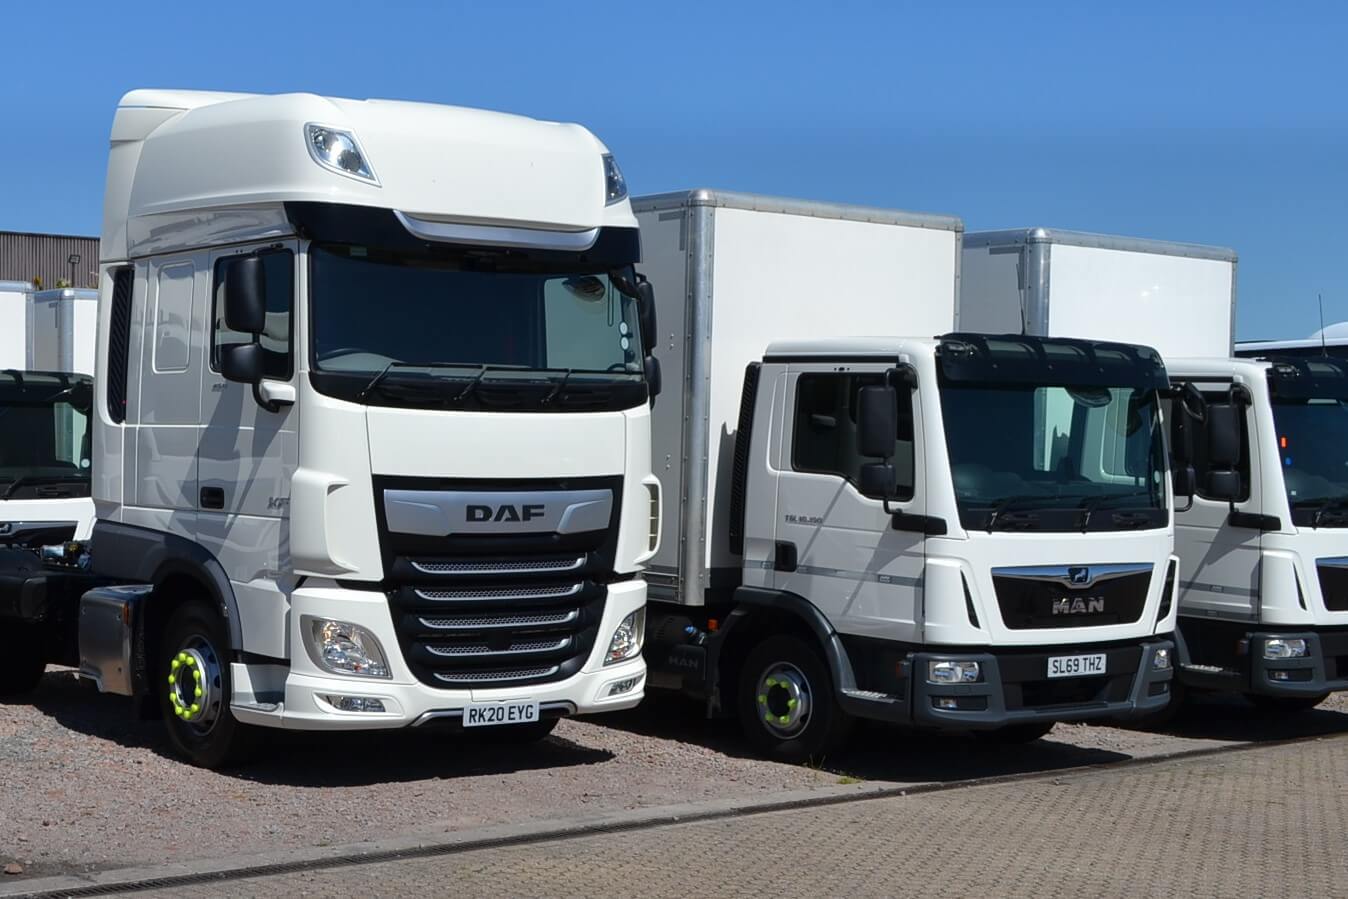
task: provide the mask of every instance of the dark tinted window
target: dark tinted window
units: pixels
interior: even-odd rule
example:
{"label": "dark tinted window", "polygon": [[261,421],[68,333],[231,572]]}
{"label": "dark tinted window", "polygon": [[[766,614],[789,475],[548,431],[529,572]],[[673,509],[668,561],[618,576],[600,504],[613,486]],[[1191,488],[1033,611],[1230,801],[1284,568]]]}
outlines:
{"label": "dark tinted window", "polygon": [[[293,314],[294,278],[293,254],[289,250],[263,252],[260,257],[263,261],[267,303],[266,328],[259,339],[264,351],[264,373],[267,378],[289,379],[293,371],[291,338]],[[239,257],[227,257],[216,261],[213,282],[213,338],[211,358],[212,370],[219,370],[220,347],[249,343],[251,336],[229,330],[224,323],[224,277],[226,269]]]}
{"label": "dark tinted window", "polygon": [[[1185,451],[1185,431],[1189,436],[1189,457],[1195,469],[1197,495],[1206,499],[1215,499],[1206,492],[1209,475],[1213,470],[1208,453],[1206,427],[1183,414],[1179,404],[1167,401],[1165,410],[1169,418],[1172,448],[1175,455],[1182,457]],[[1240,417],[1241,436],[1240,441],[1240,458],[1237,468],[1241,478],[1241,494],[1236,501],[1243,502],[1249,498],[1250,478],[1250,445],[1247,413],[1243,408]],[[1202,394],[1209,403],[1225,403],[1229,397],[1227,391],[1207,391]]]}
{"label": "dark tinted window", "polygon": [[[792,452],[793,469],[801,472],[834,474],[858,485],[861,466],[878,460],[861,456],[858,451],[857,414],[860,389],[865,386],[879,386],[884,382],[880,374],[819,373],[801,375],[798,381]],[[912,432],[912,392],[901,388],[898,392],[898,417],[901,436],[897,434],[892,462],[897,472],[899,500],[913,497],[914,463]]]}

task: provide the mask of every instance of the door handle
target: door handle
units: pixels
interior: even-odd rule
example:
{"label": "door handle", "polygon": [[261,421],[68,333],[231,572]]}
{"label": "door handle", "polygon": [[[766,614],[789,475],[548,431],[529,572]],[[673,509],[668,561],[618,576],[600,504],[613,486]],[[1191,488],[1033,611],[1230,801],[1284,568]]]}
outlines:
{"label": "door handle", "polygon": [[794,543],[787,541],[776,541],[774,545],[774,570],[786,572],[796,572],[798,565],[798,556],[797,549]]}
{"label": "door handle", "polygon": [[200,489],[200,504],[202,508],[207,509],[219,510],[224,508],[225,496],[223,488],[219,487],[204,487]]}

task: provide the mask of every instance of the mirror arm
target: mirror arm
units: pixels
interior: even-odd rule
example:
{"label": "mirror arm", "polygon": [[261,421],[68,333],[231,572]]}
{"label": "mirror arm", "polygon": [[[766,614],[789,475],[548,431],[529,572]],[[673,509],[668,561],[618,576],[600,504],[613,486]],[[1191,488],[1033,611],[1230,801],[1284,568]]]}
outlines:
{"label": "mirror arm", "polygon": [[261,381],[252,383],[252,394],[256,404],[264,410],[270,413],[278,413],[282,408],[282,404],[265,398],[261,393]]}

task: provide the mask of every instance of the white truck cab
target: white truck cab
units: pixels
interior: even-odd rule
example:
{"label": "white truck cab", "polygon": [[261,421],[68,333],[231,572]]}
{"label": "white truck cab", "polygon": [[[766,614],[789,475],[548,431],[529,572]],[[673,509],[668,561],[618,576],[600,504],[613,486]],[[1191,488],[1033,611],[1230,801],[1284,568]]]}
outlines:
{"label": "white truck cab", "polygon": [[1195,560],[1182,579],[1183,682],[1191,688],[1244,693],[1258,705],[1279,711],[1316,706],[1331,691],[1348,689],[1348,454],[1348,362],[1328,357],[1279,355],[1275,352],[1256,359],[1173,359],[1166,362],[1173,380],[1207,399],[1205,420],[1197,420],[1180,410],[1172,417],[1176,444],[1195,471],[1193,503],[1178,515],[1177,541],[1183,558]]}
{"label": "white truck cab", "polygon": [[521,739],[542,736],[558,716],[631,707],[643,697],[644,562],[657,550],[659,486],[650,467],[650,407],[658,386],[651,287],[632,268],[639,260],[639,235],[621,174],[603,144],[582,127],[476,110],[394,101],[135,90],[123,97],[114,119],[103,228],[94,422],[92,573],[117,585],[84,595],[79,644],[82,671],[105,691],[148,696],[159,705],[176,748],[200,765],[221,765],[240,758],[262,727],[317,729],[398,728],[442,719],[467,726],[504,725]]}
{"label": "white truck cab", "polygon": [[[964,252],[966,322],[981,329],[1021,321],[1031,332],[1090,338],[1119,337],[1144,340],[1162,352],[1175,396],[1165,407],[1176,476],[1176,551],[1180,558],[1176,699],[1189,689],[1243,693],[1259,706],[1288,710],[1317,705],[1329,691],[1348,688],[1348,455],[1347,368],[1321,347],[1339,336],[1332,332],[1309,340],[1236,345],[1234,352],[1259,359],[1233,358],[1237,255],[1231,249],[1043,228],[968,234]],[[1161,718],[1180,710],[1177,700]]]}
{"label": "white truck cab", "polygon": [[[647,262],[661,290],[664,367],[685,386],[684,405],[656,406],[655,463],[670,494],[664,547],[652,562],[648,655],[651,687],[678,690],[704,702],[710,714],[734,714],[760,752],[783,759],[821,758],[842,742],[853,720],[867,718],[926,728],[975,731],[1002,740],[1034,740],[1060,721],[1145,713],[1168,702],[1175,592],[1170,483],[1158,408],[1166,373],[1154,351],[1113,343],[959,333],[961,222],[951,217],[704,190],[637,199]],[[919,337],[853,336],[907,330]]]}

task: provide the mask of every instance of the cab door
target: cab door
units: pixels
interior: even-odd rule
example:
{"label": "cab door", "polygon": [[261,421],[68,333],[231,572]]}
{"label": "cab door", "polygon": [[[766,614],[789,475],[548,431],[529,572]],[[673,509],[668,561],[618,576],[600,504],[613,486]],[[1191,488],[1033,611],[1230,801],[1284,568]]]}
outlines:
{"label": "cab door", "polygon": [[250,650],[285,658],[284,625],[273,618],[285,607],[279,577],[289,566],[287,542],[291,479],[298,462],[298,408],[291,403],[268,410],[256,401],[252,385],[227,381],[220,372],[220,348],[249,341],[252,336],[227,330],[223,317],[223,285],[226,268],[239,256],[255,254],[262,259],[267,303],[266,328],[259,338],[264,352],[264,377],[270,383],[298,386],[294,326],[301,268],[296,242],[220,250],[210,254],[209,290],[204,303],[206,346],[201,387],[202,428],[199,449],[198,541],[220,561],[232,584]]}
{"label": "cab door", "polygon": [[1191,509],[1176,512],[1176,551],[1180,558],[1180,615],[1240,621],[1256,621],[1259,607],[1261,532],[1257,526],[1261,504],[1258,482],[1251,478],[1251,471],[1258,471],[1256,428],[1257,422],[1252,406],[1239,400],[1244,391],[1237,384],[1191,379],[1209,403],[1225,403],[1236,398],[1240,423],[1239,475],[1242,490],[1235,501],[1213,497],[1206,489],[1214,467],[1208,455],[1204,425],[1184,415],[1179,403],[1171,403],[1171,443],[1178,448],[1187,438],[1196,476],[1196,489]]}
{"label": "cab door", "polygon": [[[840,366],[836,364],[792,363],[786,375],[782,438],[778,446],[777,513],[773,581],[776,589],[800,595],[822,610],[838,632],[891,640],[916,641],[924,562],[924,536],[919,532],[895,529],[883,503],[858,493],[861,466],[878,460],[859,455],[857,417],[861,387],[883,385],[890,364]],[[922,454],[913,451],[923,438],[920,414],[913,390],[898,386],[898,429],[892,461],[898,474],[899,497],[889,508],[913,516],[926,516]]]}

